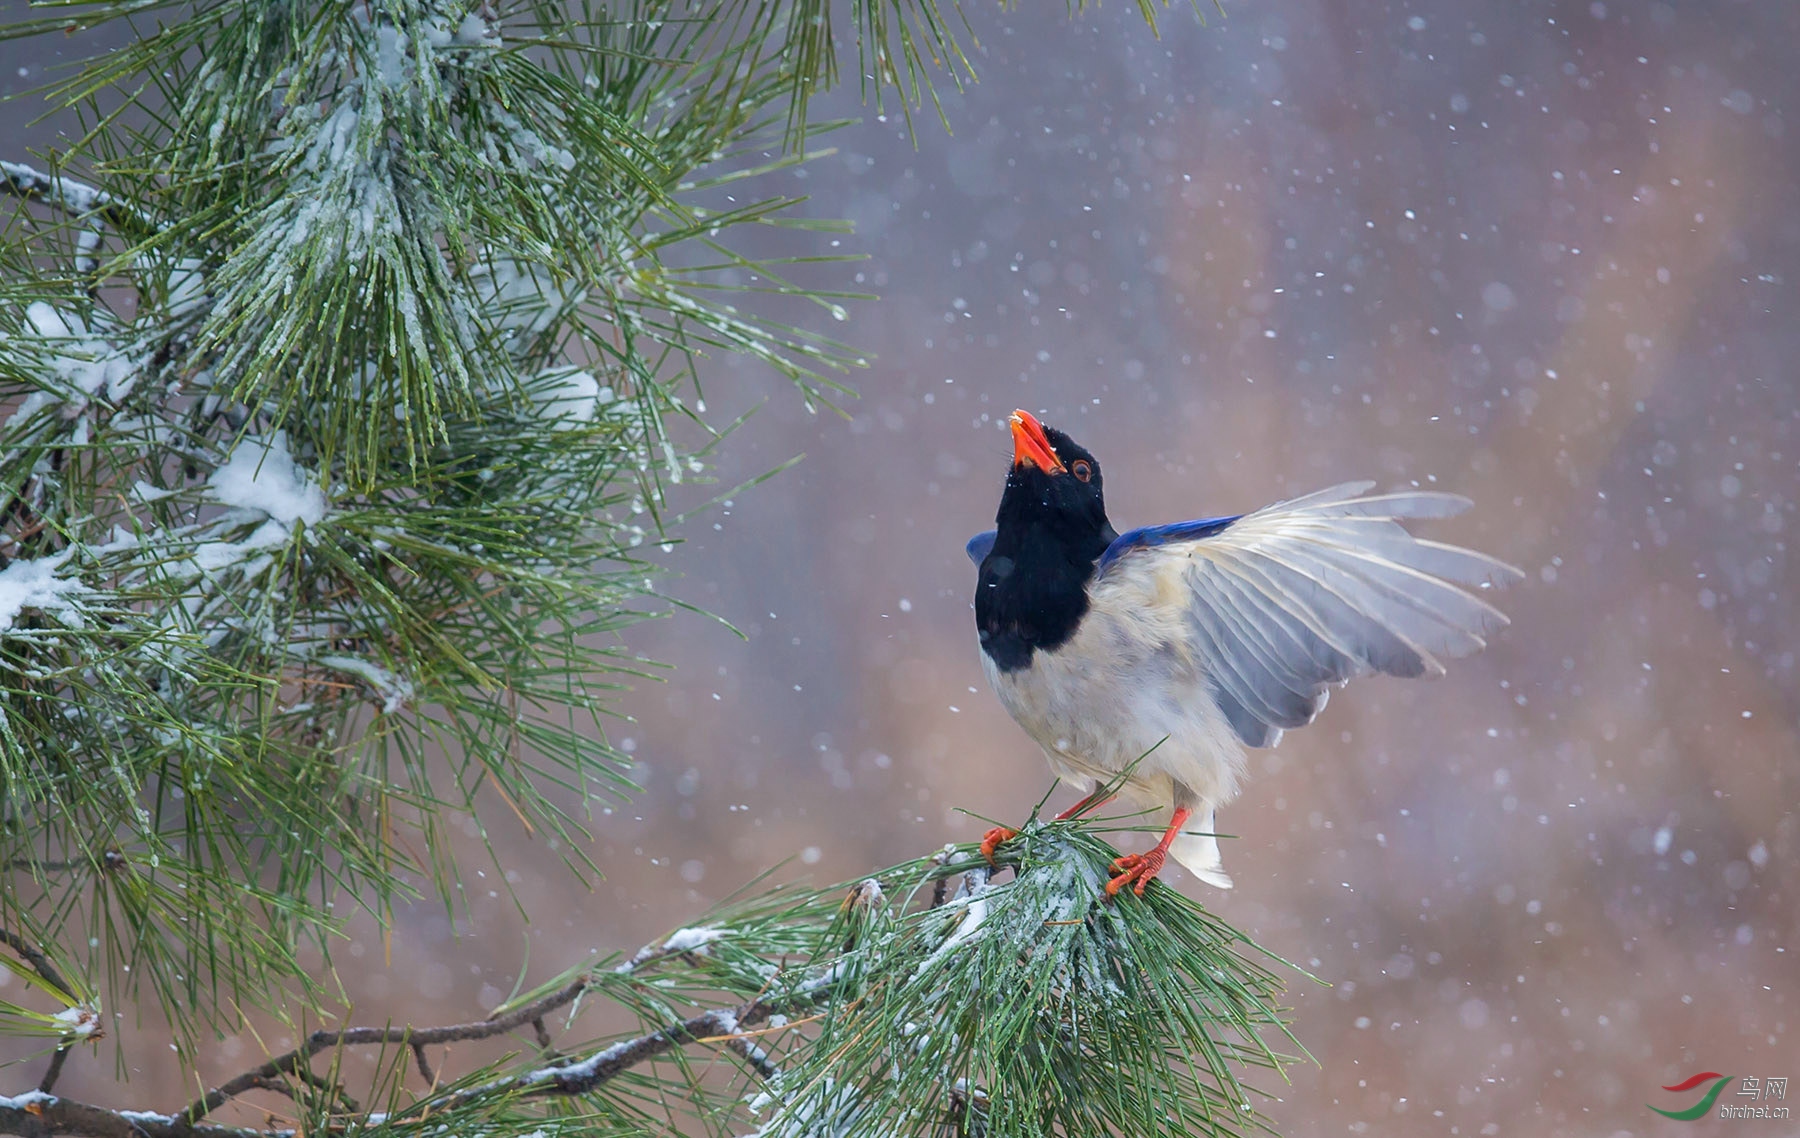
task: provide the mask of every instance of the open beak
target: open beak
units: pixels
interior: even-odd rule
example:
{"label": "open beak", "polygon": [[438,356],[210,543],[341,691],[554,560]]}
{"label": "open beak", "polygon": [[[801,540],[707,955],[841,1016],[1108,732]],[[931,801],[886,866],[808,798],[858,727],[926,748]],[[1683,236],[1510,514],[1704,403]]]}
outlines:
{"label": "open beak", "polygon": [[1056,455],[1050,444],[1041,424],[1033,415],[1021,408],[1013,412],[1009,419],[1015,447],[1014,466],[1030,464],[1047,473],[1062,473],[1065,466]]}

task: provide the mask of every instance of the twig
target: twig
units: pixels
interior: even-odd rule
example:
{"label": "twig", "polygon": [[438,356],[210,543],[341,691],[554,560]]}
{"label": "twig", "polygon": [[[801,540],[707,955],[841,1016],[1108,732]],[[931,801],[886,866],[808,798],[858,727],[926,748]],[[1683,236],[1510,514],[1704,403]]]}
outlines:
{"label": "twig", "polygon": [[[15,858],[6,863],[6,869],[11,872],[41,870],[47,872],[58,872],[81,868],[86,868],[86,864],[66,861],[43,861],[26,858]],[[10,540],[28,535],[4,535],[0,540]]]}
{"label": "twig", "polygon": [[72,1045],[65,1043],[56,1049],[48,1066],[38,1085],[37,1090],[42,1093],[50,1093],[59,1077],[69,1053],[72,1049]]}
{"label": "twig", "polygon": [[287,1081],[277,1078],[258,1078],[251,1085],[250,1089],[258,1089],[271,1091],[292,1099],[296,1099],[296,1093],[291,1085]]}
{"label": "twig", "polygon": [[[430,1065],[422,1043],[414,1042],[412,1048],[419,1072],[429,1085],[435,1085],[437,1080]],[[541,1020],[536,1022],[541,1024]]]}
{"label": "twig", "polygon": [[0,1098],[0,1132],[25,1138],[53,1138],[60,1135],[80,1134],[98,1138],[297,1138],[294,1130],[264,1130],[209,1125],[193,1126],[169,1116],[133,1111],[119,1111],[35,1092],[10,1098]]}
{"label": "twig", "polygon": [[762,1022],[777,1010],[775,1003],[760,998],[734,1009],[715,1009],[643,1035],[616,1043],[577,1062],[548,1067],[465,1091],[434,1106],[433,1110],[452,1109],[498,1094],[532,1096],[569,1096],[587,1093],[630,1068],[685,1044],[713,1036],[735,1036],[740,1028]]}
{"label": "twig", "polygon": [[[437,1082],[423,1049],[427,1045],[483,1039],[506,1033],[528,1024],[534,1027],[537,1040],[547,1051],[554,1046],[543,1020],[550,1013],[575,1001],[591,984],[591,978],[584,974],[560,989],[499,1016],[479,1021],[431,1028],[395,1027],[371,1027],[313,1032],[302,1045],[224,1083],[190,1104],[178,1117],[194,1124],[231,1098],[257,1085],[257,1080],[311,1071],[305,1064],[315,1055],[332,1047],[389,1044],[410,1046],[421,1074],[430,1085]],[[614,974],[627,975],[686,950],[670,947],[664,942],[654,942],[643,947],[612,969]]]}
{"label": "twig", "polygon": [[9,946],[45,980],[61,992],[73,998],[71,987],[42,951],[33,947],[28,941],[4,928],[0,928],[0,942]]}
{"label": "twig", "polygon": [[234,1077],[200,1097],[182,1112],[180,1117],[193,1124],[230,1099],[255,1085],[256,1080],[295,1072],[314,1055],[331,1047],[385,1044],[412,1046],[415,1050],[430,1044],[483,1039],[509,1032],[575,1000],[589,985],[590,979],[583,975],[559,990],[501,1016],[482,1021],[419,1029],[408,1026],[375,1028],[371,1027],[313,1032],[300,1047],[275,1058],[257,1068]]}
{"label": "twig", "polygon": [[780,1070],[773,1062],[766,1051],[748,1034],[733,1034],[727,1041],[727,1046],[736,1053],[765,1081],[772,1081],[780,1075]]}
{"label": "twig", "polygon": [[335,1095],[342,1107],[350,1112],[361,1112],[355,1099],[335,1080],[317,1074],[311,1070],[309,1066],[303,1063],[294,1071],[294,1076],[316,1089],[325,1091]]}

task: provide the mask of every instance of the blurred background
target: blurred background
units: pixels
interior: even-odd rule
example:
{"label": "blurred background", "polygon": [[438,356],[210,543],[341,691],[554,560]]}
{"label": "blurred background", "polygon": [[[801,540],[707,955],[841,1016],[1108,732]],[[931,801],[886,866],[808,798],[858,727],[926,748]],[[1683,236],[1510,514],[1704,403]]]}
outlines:
{"label": "blurred background", "polygon": [[[636,629],[630,647],[673,667],[620,697],[616,739],[640,760],[641,798],[595,817],[593,855],[608,875],[590,895],[569,881],[557,852],[494,816],[493,832],[531,925],[498,888],[454,926],[430,903],[402,916],[390,965],[367,927],[339,962],[361,1019],[474,1019],[505,995],[527,955],[533,979],[689,923],[764,870],[828,883],[980,835],[985,816],[1017,823],[1050,783],[1042,758],[985,689],[972,627],[966,537],[989,526],[1010,452],[1006,413],[1028,407],[1099,455],[1118,527],[1243,510],[1354,477],[1468,494],[1477,507],[1428,535],[1477,547],[1525,568],[1527,582],[1498,598],[1513,627],[1438,682],[1364,681],[1339,694],[1317,724],[1254,756],[1247,791],[1218,818],[1236,891],[1219,894],[1172,868],[1167,879],[1327,982],[1293,984],[1295,1032],[1314,1055],[1266,1107],[1285,1135],[1639,1135],[1679,1130],[1644,1107],[1691,1104],[1656,1088],[1702,1070],[1800,1079],[1800,681],[1791,535],[1800,523],[1800,336],[1791,284],[1800,274],[1800,95],[1793,72],[1800,7],[1782,0],[1700,3],[1260,0],[1197,20],[1177,5],[1154,38],[1127,3],[1078,15],[970,6],[979,83],[943,91],[948,138],[924,110],[915,146],[898,111],[861,107],[852,81],[813,112],[862,120],[821,140],[837,150],[765,190],[810,194],[806,214],[856,222],[838,249],[867,257],[809,278],[881,294],[839,323],[817,308],[797,317],[871,353],[842,416],[808,413],[782,380],[730,358],[708,364],[704,395],[717,422],[756,409],[719,455],[726,487],[804,452],[802,464],[689,523],[666,555],[669,593],[737,627],[683,614]],[[150,1047],[132,1047],[130,1089],[103,1059],[72,1062],[58,1090],[103,1102],[170,1108]],[[16,93],[47,78],[44,43],[0,45],[0,87]],[[15,103],[0,116],[0,154],[51,140]],[[250,1035],[221,1044],[202,1073],[223,1078],[261,1054]],[[1691,1130],[1795,1134],[1794,1123],[1710,1121]],[[808,252],[808,236],[772,231],[760,253]]]}

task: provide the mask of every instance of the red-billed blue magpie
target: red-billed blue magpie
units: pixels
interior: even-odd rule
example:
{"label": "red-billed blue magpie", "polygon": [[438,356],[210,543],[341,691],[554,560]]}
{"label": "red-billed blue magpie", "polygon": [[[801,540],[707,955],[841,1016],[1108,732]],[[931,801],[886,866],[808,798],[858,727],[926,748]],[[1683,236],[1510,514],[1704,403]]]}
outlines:
{"label": "red-billed blue magpie", "polygon": [[[1173,810],[1168,829],[1152,850],[1116,859],[1109,895],[1129,885],[1140,895],[1171,855],[1207,883],[1229,889],[1213,829],[1215,808],[1236,796],[1247,747],[1273,747],[1286,729],[1306,725],[1324,709],[1331,685],[1374,672],[1405,677],[1442,674],[1440,659],[1471,655],[1507,620],[1496,608],[1465,590],[1514,582],[1521,572],[1481,553],[1413,537],[1397,519],[1448,517],[1471,505],[1458,495],[1416,490],[1371,494],[1372,482],[1350,482],[1248,513],[1115,532],[1107,517],[1100,464],[1068,436],[1019,409],[1009,418],[1015,449],[993,530],[973,538],[966,551],[980,569],[974,606],[985,672],[1008,712],[1043,749],[1053,772],[1089,795],[1059,819],[1094,809],[1102,790],[1129,769],[1118,795],[1140,809]],[[1014,831],[995,827],[982,842],[987,856]]]}

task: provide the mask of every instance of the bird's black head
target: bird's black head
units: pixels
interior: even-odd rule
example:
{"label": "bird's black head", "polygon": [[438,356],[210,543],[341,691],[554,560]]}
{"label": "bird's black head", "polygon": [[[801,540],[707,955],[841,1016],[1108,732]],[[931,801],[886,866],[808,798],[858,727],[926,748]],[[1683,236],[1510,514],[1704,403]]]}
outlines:
{"label": "bird's black head", "polygon": [[1026,667],[1036,649],[1053,650],[1069,639],[1088,607],[1086,587],[1103,552],[1117,535],[1106,517],[1101,470],[1092,455],[1062,432],[1042,425],[1028,412],[1019,409],[1010,418],[1015,451],[997,513],[995,542],[981,566],[975,608],[983,649],[1003,671]]}
{"label": "bird's black head", "polygon": [[1093,455],[1061,431],[1044,425],[1022,408],[1009,417],[1015,451],[995,520],[1003,543],[1009,530],[1037,530],[1066,552],[1070,560],[1093,563],[1116,536],[1106,516],[1101,469]]}

